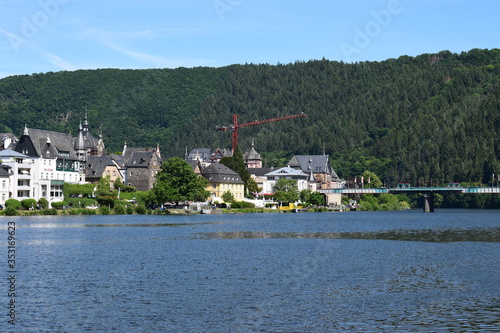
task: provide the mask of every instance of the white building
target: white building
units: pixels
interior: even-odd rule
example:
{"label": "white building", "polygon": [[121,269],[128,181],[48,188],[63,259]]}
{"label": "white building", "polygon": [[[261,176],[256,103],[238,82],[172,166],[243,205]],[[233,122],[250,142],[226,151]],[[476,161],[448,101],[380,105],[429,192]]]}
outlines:
{"label": "white building", "polygon": [[20,200],[31,198],[33,194],[33,178],[32,169],[34,165],[34,161],[27,156],[12,150],[4,150],[0,152],[0,160],[2,161],[0,175],[0,204],[4,206],[6,200],[12,198]]}
{"label": "white building", "polygon": [[274,187],[279,179],[292,179],[297,181],[298,190],[299,192],[303,190],[308,189],[308,175],[302,171],[298,170],[288,167],[284,167],[271,172],[270,172],[265,175],[267,179],[264,184],[263,193],[274,194]]}
{"label": "white building", "polygon": [[37,200],[44,198],[50,202],[63,201],[63,183],[77,183],[81,184],[85,183],[85,158],[86,154],[85,147],[78,147],[78,138],[74,138],[69,134],[56,132],[25,128],[23,134],[20,138],[15,150],[22,155],[26,156],[23,160],[23,164],[17,167],[23,168],[20,173],[13,170],[15,178],[17,176],[17,191],[13,190],[12,197],[19,200],[30,198]]}

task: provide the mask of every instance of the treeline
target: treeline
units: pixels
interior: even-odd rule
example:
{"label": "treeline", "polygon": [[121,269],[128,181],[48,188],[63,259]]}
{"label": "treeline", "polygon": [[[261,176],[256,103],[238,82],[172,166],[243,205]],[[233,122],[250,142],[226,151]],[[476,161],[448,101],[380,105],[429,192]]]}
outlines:
{"label": "treeline", "polygon": [[285,164],[293,154],[329,154],[339,176],[345,179],[359,175],[366,170],[374,171],[387,186],[402,181],[420,185],[442,184],[450,181],[491,182],[492,175],[500,172],[500,50],[474,50],[456,55],[446,51],[414,57],[405,56],[380,62],[363,62],[352,64],[323,60],[274,65],[259,64],[236,65],[220,68],[182,68],[170,70],[106,70],[63,72],[10,77],[0,80],[0,132],[12,132],[20,136],[25,123],[31,127],[75,133],[86,109],[94,135],[102,133],[109,152],[120,151],[125,140],[131,146],[154,146],[159,142],[164,156],[183,156],[185,150],[200,147],[222,148],[230,146],[230,132],[215,132],[216,126],[231,124],[232,114],[238,114],[240,123],[303,112],[309,117],[240,128],[240,146],[243,151],[249,149],[253,138],[258,151],[265,152],[265,165]]}

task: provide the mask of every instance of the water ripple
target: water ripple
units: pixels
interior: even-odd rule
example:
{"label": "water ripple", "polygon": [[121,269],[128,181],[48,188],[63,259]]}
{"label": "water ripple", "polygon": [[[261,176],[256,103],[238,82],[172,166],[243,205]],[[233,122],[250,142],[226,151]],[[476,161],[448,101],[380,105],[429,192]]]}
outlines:
{"label": "water ripple", "polygon": [[194,238],[203,239],[256,239],[277,238],[300,239],[353,239],[378,240],[414,241],[440,243],[457,242],[500,242],[500,228],[480,228],[474,229],[459,230],[455,229],[433,230],[406,229],[385,231],[357,232],[290,232],[238,231],[197,233]]}

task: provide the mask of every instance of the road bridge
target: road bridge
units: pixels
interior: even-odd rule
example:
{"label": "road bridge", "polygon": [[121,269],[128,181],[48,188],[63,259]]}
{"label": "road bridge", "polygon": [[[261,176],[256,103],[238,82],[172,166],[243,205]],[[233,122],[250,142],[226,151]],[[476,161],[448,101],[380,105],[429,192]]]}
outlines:
{"label": "road bridge", "polygon": [[457,183],[451,183],[445,187],[412,187],[408,184],[400,184],[396,187],[392,188],[350,188],[324,189],[318,190],[319,193],[326,194],[333,193],[349,195],[350,194],[382,194],[386,193],[397,194],[421,194],[424,199],[424,206],[423,208],[424,212],[434,212],[434,193],[444,194],[448,193],[479,194],[500,194],[500,187],[464,187]]}

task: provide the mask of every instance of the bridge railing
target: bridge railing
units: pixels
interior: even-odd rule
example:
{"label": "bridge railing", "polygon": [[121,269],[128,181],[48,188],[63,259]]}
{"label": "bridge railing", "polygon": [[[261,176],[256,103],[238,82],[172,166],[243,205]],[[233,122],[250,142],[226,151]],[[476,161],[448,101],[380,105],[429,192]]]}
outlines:
{"label": "bridge railing", "polygon": [[325,194],[329,193],[350,194],[372,194],[395,193],[434,193],[438,192],[443,193],[459,193],[482,194],[480,193],[489,194],[496,194],[500,193],[500,187],[469,187],[455,186],[453,187],[406,187],[384,188],[352,188],[330,189],[326,189],[318,190],[319,193],[323,193]]}
{"label": "bridge railing", "polygon": [[471,187],[469,188],[464,188],[463,194],[464,193],[486,193],[484,194],[491,193],[500,193],[500,187]]}

